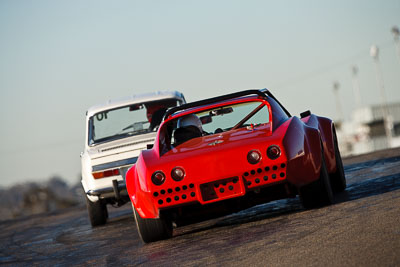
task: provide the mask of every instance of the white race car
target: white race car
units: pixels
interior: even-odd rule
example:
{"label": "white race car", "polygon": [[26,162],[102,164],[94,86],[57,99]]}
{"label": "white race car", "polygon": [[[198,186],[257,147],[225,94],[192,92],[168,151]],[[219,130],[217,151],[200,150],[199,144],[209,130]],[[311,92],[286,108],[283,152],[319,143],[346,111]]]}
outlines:
{"label": "white race car", "polygon": [[165,91],[132,96],[115,101],[110,101],[105,104],[91,107],[86,113],[86,133],[85,150],[81,153],[82,177],[81,182],[85,193],[89,217],[92,226],[105,224],[108,218],[107,203],[118,207],[129,201],[125,184],[125,175],[127,171],[136,161],[141,150],[149,148],[153,145],[156,136],[156,132],[165,112],[168,108],[177,106],[185,103],[185,99],[182,93]]}

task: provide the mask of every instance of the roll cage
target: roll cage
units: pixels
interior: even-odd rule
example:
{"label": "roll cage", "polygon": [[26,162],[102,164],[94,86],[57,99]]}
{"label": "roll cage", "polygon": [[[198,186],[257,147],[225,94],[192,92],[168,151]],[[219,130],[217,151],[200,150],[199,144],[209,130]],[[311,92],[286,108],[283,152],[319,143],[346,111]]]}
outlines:
{"label": "roll cage", "polygon": [[[162,125],[163,130],[159,132],[158,141],[158,152],[162,155],[168,151],[171,144],[171,140],[174,127],[175,129],[174,122],[176,117],[184,116],[185,113],[190,113],[193,111],[213,106],[218,103],[235,101],[240,101],[241,98],[258,96],[258,100],[264,100],[268,102],[271,110],[273,131],[280,126],[283,122],[292,117],[290,114],[276,98],[266,89],[251,89],[216,97],[189,103],[180,106],[169,108],[164,115]],[[237,127],[244,122],[240,121]],[[255,114],[258,110],[257,108],[254,112]],[[255,115],[251,113],[247,116]],[[248,119],[247,117],[242,120]],[[168,122],[164,124],[167,120]]]}
{"label": "roll cage", "polygon": [[211,98],[203,100],[193,102],[171,108],[167,110],[163,117],[163,121],[174,114],[185,110],[201,106],[207,105],[232,99],[247,96],[253,95],[257,95],[262,98],[266,99],[269,97],[273,99],[280,107],[284,111],[289,118],[291,115],[285,108],[272,94],[269,90],[265,88],[266,89],[251,89],[242,91],[221,96]]}

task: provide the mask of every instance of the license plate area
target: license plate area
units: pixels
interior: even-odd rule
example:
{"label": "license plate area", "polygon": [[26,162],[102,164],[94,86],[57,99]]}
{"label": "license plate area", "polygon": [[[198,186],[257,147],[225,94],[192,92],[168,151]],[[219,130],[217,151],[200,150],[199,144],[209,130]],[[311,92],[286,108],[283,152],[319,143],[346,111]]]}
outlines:
{"label": "license plate area", "polygon": [[212,202],[221,200],[238,196],[244,195],[245,191],[243,181],[238,177],[232,177],[228,178],[203,184],[200,185],[200,189],[203,202]]}

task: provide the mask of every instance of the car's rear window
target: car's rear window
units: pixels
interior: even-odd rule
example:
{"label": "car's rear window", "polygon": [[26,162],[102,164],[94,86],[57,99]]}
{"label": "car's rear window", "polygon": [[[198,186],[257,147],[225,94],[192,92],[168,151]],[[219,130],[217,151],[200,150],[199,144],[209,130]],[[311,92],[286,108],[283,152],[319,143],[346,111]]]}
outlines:
{"label": "car's rear window", "polygon": [[270,119],[269,107],[262,101],[251,101],[243,103],[233,104],[198,112],[183,116],[169,122],[164,126],[160,135],[160,152],[163,154],[175,147],[176,147],[194,138],[226,132],[240,128],[250,126],[257,127],[269,123]]}
{"label": "car's rear window", "polygon": [[[203,116],[211,117],[212,121],[208,123],[202,124],[203,130],[209,134],[215,133],[215,131],[226,131],[231,129],[250,113],[262,104],[262,108],[258,111],[251,117],[243,123],[240,127],[250,126],[251,124],[256,125],[270,122],[269,121],[269,116],[268,107],[264,105],[260,102],[249,102],[228,106],[222,108],[210,110],[196,114],[202,121]],[[232,111],[224,114],[223,110],[229,110],[231,107]],[[222,109],[221,115],[213,115],[218,113]]]}

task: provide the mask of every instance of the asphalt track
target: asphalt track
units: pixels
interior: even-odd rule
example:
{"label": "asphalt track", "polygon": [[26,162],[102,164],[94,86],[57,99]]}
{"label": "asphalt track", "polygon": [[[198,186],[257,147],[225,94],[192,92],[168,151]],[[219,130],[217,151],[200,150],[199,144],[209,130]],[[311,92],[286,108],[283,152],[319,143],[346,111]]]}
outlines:
{"label": "asphalt track", "polygon": [[313,210],[304,210],[298,199],[281,200],[257,206],[235,214],[180,228],[174,229],[174,235],[172,239],[145,245],[139,239],[129,205],[111,210],[109,222],[104,226],[93,229],[89,226],[85,207],[77,207],[49,214],[37,215],[15,220],[0,222],[0,265],[9,266],[71,266],[105,265],[120,266],[140,265],[151,266],[201,266],[206,265],[255,266],[400,266],[400,149],[393,149],[362,156],[350,158],[345,161],[345,169],[348,186],[345,192],[336,196],[336,203],[331,206]]}

